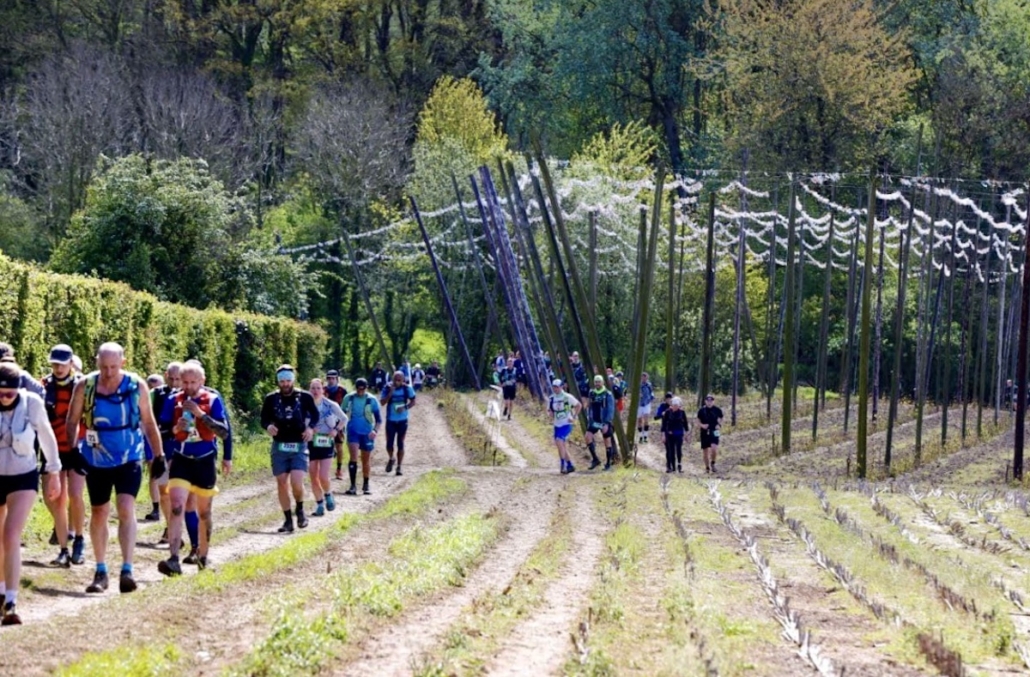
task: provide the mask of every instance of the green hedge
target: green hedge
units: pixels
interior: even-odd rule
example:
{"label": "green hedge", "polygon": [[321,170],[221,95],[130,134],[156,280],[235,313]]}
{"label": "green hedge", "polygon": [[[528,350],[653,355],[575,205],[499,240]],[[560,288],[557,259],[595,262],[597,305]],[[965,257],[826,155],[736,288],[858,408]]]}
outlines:
{"label": "green hedge", "polygon": [[97,346],[106,341],[115,341],[125,346],[129,368],[143,375],[161,371],[168,361],[198,358],[204,363],[208,383],[230,398],[240,412],[256,412],[265,393],[275,387],[274,368],[285,361],[296,366],[301,384],[320,373],[326,356],[327,334],[319,327],[287,319],[217,310],[200,310],[163,302],[120,283],[84,277],[54,274],[0,255],[0,340],[13,344],[19,364],[38,377],[49,371],[48,350],[55,343],[67,343],[83,358],[88,371]]}

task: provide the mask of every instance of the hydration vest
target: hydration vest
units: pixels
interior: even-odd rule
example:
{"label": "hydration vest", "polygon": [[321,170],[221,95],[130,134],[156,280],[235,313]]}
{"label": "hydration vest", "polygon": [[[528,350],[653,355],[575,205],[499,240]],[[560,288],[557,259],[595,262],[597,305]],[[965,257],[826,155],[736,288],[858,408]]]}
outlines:
{"label": "hydration vest", "polygon": [[[129,429],[135,429],[139,427],[141,418],[139,404],[141,379],[135,374],[128,372],[124,372],[119,388],[116,392],[109,394],[102,394],[97,392],[97,384],[99,377],[99,372],[93,372],[85,377],[83,419],[86,429],[97,429],[107,431],[117,431]],[[129,421],[127,425],[111,426],[105,425],[101,428],[95,428],[94,413],[97,399],[101,399],[119,406],[127,400],[131,401]],[[125,390],[120,390],[126,380],[128,383]]]}
{"label": "hydration vest", "polygon": [[[202,389],[195,400],[204,414],[211,415],[211,409],[214,397],[210,392]],[[174,397],[175,403],[172,420],[173,428],[183,416],[184,410],[183,405],[187,397],[185,392],[180,391]],[[197,417],[194,422],[197,433],[203,441],[212,441],[217,438],[213,431],[203,423],[201,417]],[[190,436],[188,432],[177,430],[174,434],[176,440],[180,442],[186,441]]]}

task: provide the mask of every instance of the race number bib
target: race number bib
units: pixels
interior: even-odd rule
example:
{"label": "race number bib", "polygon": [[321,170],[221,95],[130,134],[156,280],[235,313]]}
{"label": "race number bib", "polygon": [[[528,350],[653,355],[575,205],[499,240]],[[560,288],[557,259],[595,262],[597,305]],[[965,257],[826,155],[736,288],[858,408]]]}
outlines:
{"label": "race number bib", "polygon": [[298,453],[301,449],[301,444],[295,442],[293,443],[278,443],[277,450],[284,453]]}
{"label": "race number bib", "polygon": [[328,435],[320,434],[316,434],[313,439],[313,443],[315,447],[322,448],[327,448],[332,446],[332,438]]}
{"label": "race number bib", "polygon": [[718,438],[720,437],[720,432],[717,428],[713,433],[713,437]]}
{"label": "race number bib", "polygon": [[402,403],[394,405],[394,410],[395,412],[400,413],[406,410],[406,404]]}
{"label": "race number bib", "polygon": [[100,442],[99,435],[97,431],[92,429],[86,430],[86,441],[89,446],[95,448],[100,446]]}

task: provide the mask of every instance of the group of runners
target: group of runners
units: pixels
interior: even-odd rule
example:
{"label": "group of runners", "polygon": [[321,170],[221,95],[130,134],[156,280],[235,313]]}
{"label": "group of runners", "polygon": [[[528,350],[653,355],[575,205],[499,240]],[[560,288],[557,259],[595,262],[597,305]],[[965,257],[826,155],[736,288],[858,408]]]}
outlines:
{"label": "group of runners", "polygon": [[[55,524],[50,542],[60,549],[51,566],[66,568],[85,564],[86,494],[89,499],[89,536],[96,571],[85,593],[98,594],[109,589],[108,526],[113,493],[121,558],[118,582],[120,593],[137,590],[133,567],[137,525],[136,502],[147,466],[152,510],[142,519],[167,522],[161,542],[169,545],[169,556],[156,566],[163,575],[180,576],[183,563],[206,569],[213,524],[212,509],[220,469],[223,478],[232,472],[232,433],[228,408],[218,391],[206,385],[204,366],[197,360],[169,363],[164,372],[143,378],[125,369],[125,350],[117,343],[102,343],[96,354],[96,370],[83,375],[82,364],[67,344],[54,345],[49,354],[51,373],[38,382],[17,364],[11,345],[0,343],[0,597],[0,625],[20,625],[17,602],[21,568],[20,542],[42,480],[45,502]],[[409,411],[415,405],[417,372],[396,371],[373,395],[365,378],[355,380],[355,393],[346,392],[335,369],[309,383],[307,391],[296,387],[296,370],[286,363],[275,372],[278,388],[263,399],[261,426],[271,438],[270,460],[284,521],[278,532],[290,533],[309,524],[304,508],[304,476],[308,475],[315,502],[314,517],[336,508],[329,477],[334,457],[340,481],[346,444],[350,485],[343,495],[357,495],[358,460],[362,470],[362,494],[369,495],[370,456],[385,417],[388,459],[385,472],[402,476]],[[180,559],[185,533],[190,538],[190,554]]]}
{"label": "group of runners", "polygon": [[[550,373],[552,391],[548,399],[547,411],[554,427],[554,438],[560,460],[560,473],[565,474],[576,471],[568,453],[568,440],[581,413],[585,413],[586,423],[585,440],[590,457],[589,469],[593,470],[602,464],[597,452],[598,443],[603,444],[605,452],[604,470],[610,470],[618,456],[614,441],[613,420],[623,412],[628,386],[621,373],[608,368],[606,375],[596,374],[591,382],[587,380],[586,370],[576,351],[569,356],[579,398],[566,390],[564,381]],[[656,396],[648,375],[645,371],[641,376],[636,423],[637,441],[645,444],[649,442],[652,420],[659,422],[662,443],[666,453],[666,472],[683,472],[683,440],[689,443],[692,437],[691,419],[684,410],[682,399],[668,391],[656,411],[651,412]],[[714,395],[708,394],[693,420],[698,428],[706,474],[716,472],[716,456],[718,451],[723,413],[715,404]],[[516,396],[517,382],[512,380],[513,365],[510,357],[507,364],[499,370],[504,403],[503,415],[510,419]]]}

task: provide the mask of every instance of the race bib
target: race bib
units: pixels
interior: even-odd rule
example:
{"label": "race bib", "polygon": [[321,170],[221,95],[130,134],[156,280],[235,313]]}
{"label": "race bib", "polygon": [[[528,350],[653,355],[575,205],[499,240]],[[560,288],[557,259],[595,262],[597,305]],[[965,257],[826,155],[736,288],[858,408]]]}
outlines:
{"label": "race bib", "polygon": [[313,439],[313,443],[315,447],[322,448],[327,448],[332,446],[332,440],[331,436],[322,434],[316,434]]}
{"label": "race bib", "polygon": [[89,446],[95,448],[100,446],[100,442],[99,435],[97,431],[92,429],[86,430],[86,441]]}
{"label": "race bib", "polygon": [[717,429],[713,432],[713,436],[717,438],[720,436],[720,433],[718,429]]}
{"label": "race bib", "polygon": [[402,404],[398,404],[394,405],[394,411],[398,413],[400,413],[406,410],[406,404],[400,403]]}
{"label": "race bib", "polygon": [[296,453],[300,451],[301,447],[300,443],[293,442],[295,443],[277,443],[277,450],[284,453]]}

